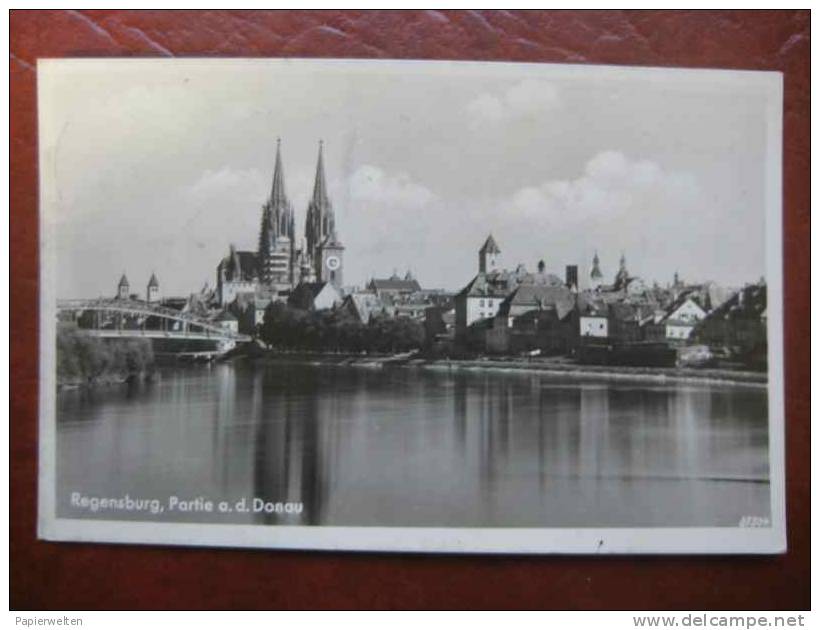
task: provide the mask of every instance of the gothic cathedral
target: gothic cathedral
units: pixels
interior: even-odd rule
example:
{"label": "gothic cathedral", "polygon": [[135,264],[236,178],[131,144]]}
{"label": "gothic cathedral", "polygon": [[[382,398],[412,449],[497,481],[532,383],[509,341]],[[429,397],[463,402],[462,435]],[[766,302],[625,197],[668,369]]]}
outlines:
{"label": "gothic cathedral", "polygon": [[323,145],[320,140],[313,193],[307,209],[304,238],[297,248],[294,211],[285,189],[283,162],[281,154],[281,141],[277,139],[274,172],[270,195],[263,205],[257,251],[237,251],[232,245],[229,255],[222,259],[217,268],[217,302],[223,305],[231,302],[240,294],[255,294],[261,298],[283,299],[300,283],[330,283],[340,292],[343,284],[343,246],[337,234],[333,207],[328,195],[323,162]]}
{"label": "gothic cathedral", "polygon": [[308,205],[303,246],[296,248],[293,209],[286,195],[281,154],[281,144],[278,139],[273,179],[270,197],[263,206],[257,257],[259,284],[263,287],[277,292],[291,289],[300,282],[329,282],[340,290],[343,283],[343,256],[344,248],[336,233],[334,209],[328,195],[323,162],[323,142],[320,143],[312,198]]}

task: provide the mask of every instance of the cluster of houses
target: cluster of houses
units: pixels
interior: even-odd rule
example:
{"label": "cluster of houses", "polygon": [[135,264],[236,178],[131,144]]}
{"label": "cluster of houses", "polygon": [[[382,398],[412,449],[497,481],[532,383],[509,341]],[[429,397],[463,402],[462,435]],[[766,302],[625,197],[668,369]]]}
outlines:
{"label": "cluster of houses", "polygon": [[[689,284],[677,277],[667,286],[648,285],[628,272],[624,255],[611,284],[605,283],[597,252],[584,287],[579,286],[578,265],[566,265],[563,277],[547,271],[543,260],[530,272],[523,263],[510,270],[500,266],[501,249],[491,234],[479,250],[477,274],[457,293],[423,288],[411,272],[371,279],[364,288],[342,288],[332,281],[301,281],[288,291],[266,294],[251,286],[245,291],[234,285],[228,297],[219,285],[184,298],[159,298],[159,282],[153,273],[147,285],[146,300],[211,319],[226,329],[255,336],[270,305],[278,300],[295,309],[310,311],[332,309],[366,325],[376,318],[409,318],[424,326],[427,349],[440,355],[464,354],[568,356],[584,362],[672,365],[693,346],[707,347],[711,356],[765,365],[766,347],[766,288],[764,280],[735,290],[719,286],[712,282]],[[236,277],[241,277],[242,256],[233,250],[220,265],[220,275],[228,263],[239,267]],[[117,288],[119,298],[135,298],[124,275]]]}
{"label": "cluster of houses", "polygon": [[[402,277],[395,272],[388,278],[373,278],[363,287],[340,288],[328,281],[302,281],[289,290],[274,292],[261,292],[257,285],[249,280],[245,291],[235,282],[230,285],[230,294],[225,293],[219,283],[212,289],[206,284],[200,291],[184,297],[160,297],[159,281],[153,272],[147,286],[144,301],[195,315],[201,318],[213,321],[222,327],[243,334],[256,335],[264,319],[266,310],[273,303],[283,303],[294,309],[309,311],[334,310],[347,315],[354,321],[367,324],[375,317],[406,317],[424,323],[429,307],[451,303],[454,294],[440,289],[423,289],[409,269]],[[124,273],[117,285],[117,299],[143,300],[142,296],[133,291]],[[241,269],[243,252],[231,251],[232,263]],[[253,265],[255,261],[249,259],[248,264]],[[220,262],[220,272],[225,266]]]}
{"label": "cluster of houses", "polygon": [[425,324],[431,346],[443,353],[465,351],[490,355],[510,355],[531,354],[573,356],[588,362],[618,362],[651,365],[675,364],[685,349],[700,344],[708,347],[710,356],[766,363],[766,289],[764,281],[735,290],[709,283],[687,284],[676,275],[669,286],[648,285],[628,272],[624,255],[611,285],[605,284],[597,252],[594,258],[587,287],[580,288],[577,265],[567,265],[563,278],[546,271],[544,261],[537,263],[537,271],[529,272],[523,264],[513,269],[502,269],[499,263],[501,250],[491,234],[479,250],[478,273],[449,303],[428,307]]}

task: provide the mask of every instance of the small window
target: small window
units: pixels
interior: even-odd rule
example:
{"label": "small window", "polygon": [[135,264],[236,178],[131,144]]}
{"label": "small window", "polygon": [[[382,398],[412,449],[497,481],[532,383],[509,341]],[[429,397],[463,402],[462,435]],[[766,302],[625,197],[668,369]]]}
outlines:
{"label": "small window", "polygon": [[479,302],[479,306],[482,307],[484,307],[485,303],[485,300],[483,299],[482,298]]}

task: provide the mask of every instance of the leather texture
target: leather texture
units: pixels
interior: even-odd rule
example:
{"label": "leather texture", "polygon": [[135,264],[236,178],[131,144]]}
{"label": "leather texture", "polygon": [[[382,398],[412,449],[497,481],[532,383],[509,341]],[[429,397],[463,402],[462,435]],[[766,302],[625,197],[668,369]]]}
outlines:
{"label": "leather texture", "polygon": [[[802,609],[810,606],[810,450],[809,275],[810,253],[810,11],[542,11],[382,11],[209,11],[12,11],[10,21],[11,141],[10,237],[11,247],[11,461],[10,602],[12,609],[369,608],[748,609]],[[180,548],[51,543],[36,541],[38,280],[36,59],[77,56],[269,56],[496,60],[775,70],[785,73],[784,170],[785,336],[787,433],[788,554],[775,557],[538,557],[438,556]]]}

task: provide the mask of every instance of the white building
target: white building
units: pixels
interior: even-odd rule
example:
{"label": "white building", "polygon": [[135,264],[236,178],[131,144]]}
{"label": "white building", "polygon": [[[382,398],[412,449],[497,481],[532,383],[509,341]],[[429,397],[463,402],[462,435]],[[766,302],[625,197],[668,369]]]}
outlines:
{"label": "white building", "polygon": [[609,306],[601,297],[592,292],[585,292],[578,295],[577,304],[579,315],[579,335],[583,338],[606,338],[610,336]]}
{"label": "white building", "polygon": [[606,338],[609,334],[608,317],[605,315],[595,314],[581,315],[579,319],[580,333],[581,337],[587,337]]}
{"label": "white building", "polygon": [[214,320],[219,327],[223,329],[234,333],[238,333],[239,324],[238,319],[226,309],[221,312]]}
{"label": "white building", "polygon": [[664,326],[666,339],[677,341],[686,340],[690,337],[692,331],[697,324],[706,317],[707,313],[705,309],[690,295],[685,294],[679,297],[670,307],[660,323]]}

